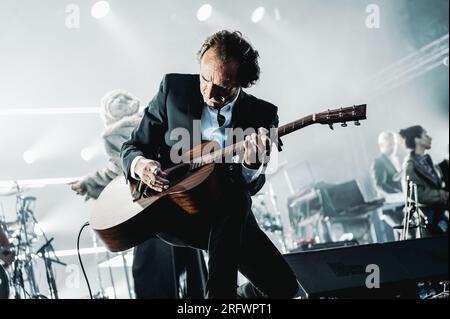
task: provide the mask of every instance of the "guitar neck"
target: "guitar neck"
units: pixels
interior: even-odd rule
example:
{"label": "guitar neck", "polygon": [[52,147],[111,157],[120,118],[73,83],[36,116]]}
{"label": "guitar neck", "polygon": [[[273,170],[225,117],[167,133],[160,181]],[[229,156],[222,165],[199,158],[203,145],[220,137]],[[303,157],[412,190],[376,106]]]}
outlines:
{"label": "guitar neck", "polygon": [[[361,105],[357,105],[350,107],[328,110],[324,112],[312,114],[282,126],[277,129],[277,136],[271,136],[272,140],[277,140],[278,137],[281,137],[296,131],[313,124],[328,124],[332,130],[334,123],[342,123],[342,126],[347,126],[346,121],[355,121],[355,125],[359,125],[359,120],[363,120],[366,119],[366,104]],[[204,155],[199,158],[193,159],[194,167],[198,167],[213,162],[219,162],[224,158],[231,159],[234,155],[242,152],[244,142],[242,141],[235,144],[228,146],[223,149],[217,150],[211,153]]]}
{"label": "guitar neck", "polygon": [[314,124],[315,122],[315,114],[314,114],[302,118],[298,120],[284,125],[278,128],[277,133],[278,131],[278,137],[281,137],[308,126]]}
{"label": "guitar neck", "polygon": [[[210,163],[219,161],[223,158],[230,158],[239,153],[243,151],[244,142],[242,141],[229,146],[224,148],[202,156],[201,158],[194,159],[194,167],[199,167]],[[282,126],[277,129],[277,133],[278,137],[280,137],[301,129],[314,123],[315,115],[313,114],[300,119]]]}

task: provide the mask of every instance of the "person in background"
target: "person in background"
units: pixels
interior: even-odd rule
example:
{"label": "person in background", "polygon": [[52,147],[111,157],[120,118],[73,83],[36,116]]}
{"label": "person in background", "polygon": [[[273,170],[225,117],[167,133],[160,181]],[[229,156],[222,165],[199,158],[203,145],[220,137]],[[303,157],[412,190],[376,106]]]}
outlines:
{"label": "person in background", "polygon": [[449,182],[450,184],[449,177],[449,157],[448,146],[447,148],[447,153],[443,161],[439,163],[439,167],[441,170],[443,178],[445,185],[444,189],[448,192],[449,192]]}
{"label": "person in background", "polygon": [[[397,153],[399,147],[398,138],[396,134],[390,131],[382,131],[378,137],[378,143],[380,154],[374,161],[371,168],[373,181],[379,197],[384,197],[387,202],[395,200],[395,196],[389,196],[392,194],[403,194],[402,185],[401,181],[402,175],[400,162]],[[384,241],[391,241],[398,240],[400,235],[400,231],[395,231],[395,227],[400,226],[403,219],[403,206],[398,206],[391,209],[383,210],[379,212],[377,221],[384,221],[388,227],[383,224],[377,224],[376,229],[380,229],[379,238],[385,237]]]}
{"label": "person in background", "polygon": [[377,158],[376,158],[372,166],[372,175],[379,195],[398,193],[402,193],[401,172],[401,166],[398,158],[396,154],[397,146],[395,134],[389,131],[384,131],[379,134],[378,141],[379,148],[381,155]]}
{"label": "person in background", "polygon": [[431,149],[432,138],[428,135],[426,130],[422,126],[416,125],[401,130],[400,133],[405,142],[405,146],[412,151],[406,158],[404,164],[404,181],[408,179],[417,185],[418,201],[419,205],[424,205],[420,208],[426,216],[428,221],[427,228],[429,235],[433,236],[448,233],[448,224],[443,213],[448,210],[449,198],[449,192],[443,186],[442,177],[442,173],[439,167],[434,165],[430,155],[425,153]]}
{"label": "person in background", "polygon": [[[206,276],[206,269],[201,252],[190,248],[174,247],[157,238],[152,238],[137,246],[134,251],[134,256],[132,269],[136,298],[142,299],[165,298],[177,298],[181,296],[188,298],[201,298],[204,293],[204,287],[202,276]],[[113,90],[105,95],[101,101],[101,115],[105,128],[102,134],[105,149],[109,159],[106,167],[85,176],[71,185],[72,189],[79,195],[85,196],[85,200],[97,199],[105,187],[122,172],[120,160],[120,151],[123,143],[130,138],[132,132],[140,123],[142,116],[139,112],[140,101],[128,92],[121,90]],[[179,278],[186,278],[185,282]]]}
{"label": "person in background", "polygon": [[108,165],[104,168],[87,175],[71,185],[71,188],[78,194],[84,196],[86,200],[92,199],[97,199],[105,187],[116,177],[121,174],[120,157],[120,150],[122,145],[130,136],[132,131],[139,123],[141,119],[139,112],[139,101],[129,93],[121,90],[115,90],[106,94],[101,101],[101,115],[105,128],[102,134],[105,149],[108,156]]}

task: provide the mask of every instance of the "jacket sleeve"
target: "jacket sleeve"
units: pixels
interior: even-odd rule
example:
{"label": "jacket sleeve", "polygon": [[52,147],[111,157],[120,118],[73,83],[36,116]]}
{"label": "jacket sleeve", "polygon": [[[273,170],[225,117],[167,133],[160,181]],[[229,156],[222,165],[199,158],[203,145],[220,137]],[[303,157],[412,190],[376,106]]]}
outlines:
{"label": "jacket sleeve", "polygon": [[372,166],[372,176],[378,191],[385,193],[394,193],[401,192],[401,190],[391,186],[387,183],[387,173],[383,166],[383,165],[379,160],[375,160]]}
{"label": "jacket sleeve", "polygon": [[122,145],[121,154],[122,169],[127,180],[133,181],[133,179],[130,175],[130,167],[133,160],[136,156],[143,156],[149,159],[157,159],[158,151],[164,140],[164,134],[167,126],[166,121],[167,116],[166,109],[167,91],[168,93],[167,76],[165,76],[161,82],[159,89],[154,98],[150,101],[148,106],[145,110],[143,117],[139,125],[132,133],[131,138]]}
{"label": "jacket sleeve", "polygon": [[120,168],[111,160],[110,160],[107,167],[84,177],[82,181],[86,189],[86,200],[92,198],[97,199],[105,187],[116,177],[120,174]]}
{"label": "jacket sleeve", "polygon": [[408,176],[411,181],[417,185],[418,199],[420,203],[427,205],[448,205],[448,194],[445,190],[439,189],[434,189],[429,186],[423,178],[419,176],[414,168],[414,164],[409,160],[405,165],[405,175]]}

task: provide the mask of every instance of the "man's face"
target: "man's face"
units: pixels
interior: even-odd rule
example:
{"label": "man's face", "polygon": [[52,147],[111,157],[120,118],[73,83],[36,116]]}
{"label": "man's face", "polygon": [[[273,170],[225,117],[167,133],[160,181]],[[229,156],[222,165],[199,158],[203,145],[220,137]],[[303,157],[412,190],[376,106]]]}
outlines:
{"label": "man's face", "polygon": [[416,138],[415,143],[416,141],[416,146],[421,146],[426,149],[428,150],[431,149],[431,145],[432,139],[427,133],[424,129],[420,138]]}
{"label": "man's face", "polygon": [[237,78],[238,63],[234,61],[230,61],[225,64],[221,62],[219,58],[218,58],[214,49],[209,49],[204,54],[200,62],[200,88],[204,101],[207,105],[216,109],[219,109],[231,101],[236,95],[239,89]]}
{"label": "man's face", "polygon": [[389,135],[387,136],[386,136],[382,143],[379,144],[380,149],[381,153],[385,154],[385,155],[389,156],[393,155],[396,151],[396,145],[394,137],[395,136]]}

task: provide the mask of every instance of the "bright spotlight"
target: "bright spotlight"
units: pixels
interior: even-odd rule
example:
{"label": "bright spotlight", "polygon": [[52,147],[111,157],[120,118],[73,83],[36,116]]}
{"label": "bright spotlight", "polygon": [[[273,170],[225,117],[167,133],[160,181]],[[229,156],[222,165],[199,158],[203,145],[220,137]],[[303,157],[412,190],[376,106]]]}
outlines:
{"label": "bright spotlight", "polygon": [[27,164],[31,164],[36,161],[37,157],[37,153],[31,150],[28,150],[23,153],[23,158],[24,160]]}
{"label": "bright spotlight", "polygon": [[280,21],[281,20],[281,16],[280,11],[278,8],[275,8],[274,11],[275,19],[276,21]]}
{"label": "bright spotlight", "polygon": [[106,1],[98,1],[93,5],[91,10],[91,14],[94,18],[99,19],[103,18],[108,14],[110,10],[110,6],[108,2]]}
{"label": "bright spotlight", "polygon": [[39,223],[35,223],[34,228],[34,232],[37,236],[41,236],[43,235],[43,231],[41,225]]}
{"label": "bright spotlight", "polygon": [[265,14],[265,8],[261,6],[257,8],[252,12],[251,19],[253,23],[257,23],[263,19]]}
{"label": "bright spotlight", "polygon": [[90,161],[94,156],[94,153],[92,149],[88,147],[86,147],[82,149],[80,153],[81,158],[86,161]]}
{"label": "bright spotlight", "polygon": [[197,19],[200,21],[205,21],[210,18],[210,17],[212,13],[212,6],[209,4],[204,4],[198,9],[197,14]]}

